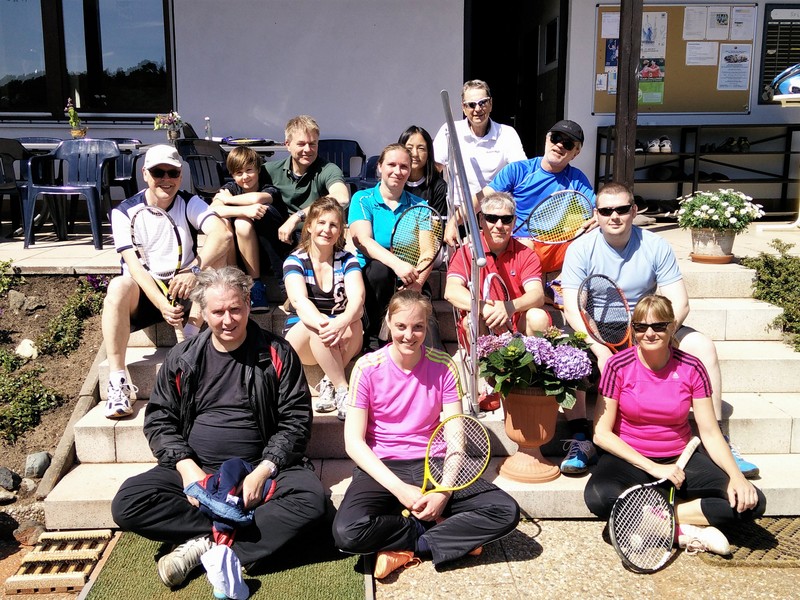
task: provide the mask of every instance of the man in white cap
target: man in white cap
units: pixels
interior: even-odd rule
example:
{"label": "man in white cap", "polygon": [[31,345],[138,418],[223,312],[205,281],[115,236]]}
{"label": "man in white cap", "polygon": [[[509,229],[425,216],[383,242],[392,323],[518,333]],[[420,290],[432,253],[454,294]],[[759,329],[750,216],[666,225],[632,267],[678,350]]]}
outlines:
{"label": "man in white cap", "polygon": [[[172,326],[183,326],[185,318],[184,307],[179,301],[172,305],[140,262],[132,243],[130,227],[132,216],[146,206],[155,206],[164,210],[172,217],[180,232],[183,250],[183,260],[181,268],[169,284],[170,295],[177,300],[186,300],[196,283],[196,275],[202,269],[224,267],[228,248],[232,241],[232,235],[221,220],[201,198],[180,190],[182,163],[176,149],[170,145],[155,145],[146,152],[142,174],[148,187],[120,204],[111,211],[112,231],[116,250],[121,256],[122,275],[111,280],[103,307],[102,326],[110,372],[105,413],[106,418],[119,418],[132,414],[130,397],[135,388],[128,380],[125,369],[125,353],[130,333],[156,323],[162,319]],[[184,329],[187,338],[196,334],[202,321],[198,311],[193,310]],[[207,235],[203,248],[196,252],[198,230]]]}

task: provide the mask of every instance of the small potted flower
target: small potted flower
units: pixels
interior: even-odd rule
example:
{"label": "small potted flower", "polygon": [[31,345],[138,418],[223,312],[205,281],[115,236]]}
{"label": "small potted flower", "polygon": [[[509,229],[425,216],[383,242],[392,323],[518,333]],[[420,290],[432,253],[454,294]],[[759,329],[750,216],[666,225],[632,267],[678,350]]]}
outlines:
{"label": "small potted flower", "polygon": [[65,107],[64,112],[68,118],[71,130],[70,132],[73,139],[83,138],[87,135],[88,127],[83,125],[72,99],[68,98],[66,107]]}
{"label": "small potted flower", "polygon": [[500,468],[501,475],[517,481],[532,483],[549,481],[559,476],[559,468],[543,458],[539,448],[551,440],[554,434],[559,405],[567,410],[575,405],[577,389],[583,389],[585,381],[593,369],[587,351],[586,335],[580,332],[567,335],[557,328],[552,327],[539,335],[529,336],[507,333],[498,336],[490,335],[478,337],[477,352],[481,377],[485,378],[502,396],[505,415],[505,431],[509,438],[518,444],[519,450],[507,459]]}
{"label": "small potted flower", "polygon": [[183,125],[183,121],[180,115],[175,110],[171,110],[168,114],[157,114],[154,121],[154,130],[167,130],[168,140],[172,143],[179,138],[181,129]]}
{"label": "small potted flower", "polygon": [[737,234],[746,230],[751,222],[765,215],[762,205],[752,203],[752,198],[741,192],[730,189],[720,189],[715,191],[697,191],[692,194],[679,198],[680,207],[677,213],[678,225],[682,228],[690,230],[692,237],[692,251],[690,258],[695,262],[722,264],[731,262],[733,258],[732,249],[734,239]]}

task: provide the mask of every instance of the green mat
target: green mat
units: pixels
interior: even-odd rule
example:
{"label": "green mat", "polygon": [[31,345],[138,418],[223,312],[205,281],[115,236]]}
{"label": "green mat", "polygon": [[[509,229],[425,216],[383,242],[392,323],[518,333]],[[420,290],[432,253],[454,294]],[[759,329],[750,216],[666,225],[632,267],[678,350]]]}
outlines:
{"label": "green mat", "polygon": [[[263,599],[288,598],[299,600],[327,600],[334,598],[345,600],[364,600],[364,578],[357,566],[359,558],[337,552],[325,538],[310,539],[307,535],[304,541],[298,541],[280,551],[281,556],[255,575],[244,575],[253,600]],[[145,598],[149,600],[193,600],[205,598],[212,599],[212,588],[202,568],[195,569],[182,587],[171,590],[160,582],[156,569],[156,560],[168,549],[162,543],[151,541],[131,533],[123,533],[85,599],[87,600],[118,600],[124,598]]]}

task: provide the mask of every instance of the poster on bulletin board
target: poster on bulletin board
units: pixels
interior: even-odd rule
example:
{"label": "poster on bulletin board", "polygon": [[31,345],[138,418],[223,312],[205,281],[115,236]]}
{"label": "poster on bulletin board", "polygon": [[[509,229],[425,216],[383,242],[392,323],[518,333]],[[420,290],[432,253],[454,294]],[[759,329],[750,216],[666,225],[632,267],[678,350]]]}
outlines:
{"label": "poster on bulletin board", "polygon": [[[647,5],[642,14],[641,49],[636,71],[639,113],[748,113],[753,69],[753,43],[756,31],[757,10],[754,4],[747,5],[667,6]],[[594,114],[615,113],[620,29],[619,6],[597,6]]]}

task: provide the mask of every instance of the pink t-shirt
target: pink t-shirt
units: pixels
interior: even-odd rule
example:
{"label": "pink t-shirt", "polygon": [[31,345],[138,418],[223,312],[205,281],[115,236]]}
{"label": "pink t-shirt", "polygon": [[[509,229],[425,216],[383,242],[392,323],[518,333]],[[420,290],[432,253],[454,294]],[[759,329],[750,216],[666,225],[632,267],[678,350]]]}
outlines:
{"label": "pink t-shirt", "polygon": [[431,435],[440,421],[440,414],[444,404],[460,402],[462,394],[457,369],[448,353],[431,348],[423,347],[423,356],[410,373],[405,373],[392,360],[388,345],[362,357],[356,362],[351,375],[348,405],[369,410],[365,439],[366,443],[380,459],[423,459]]}
{"label": "pink t-shirt", "polygon": [[711,386],[707,372],[699,359],[678,349],[672,349],[670,361],[659,371],[651,371],[639,360],[636,346],[612,356],[607,363],[601,378],[599,390],[602,395],[618,401],[618,409],[613,431],[623,440],[643,455],[649,457],[665,457],[679,455],[692,436],[688,415],[693,399],[711,397]]}

